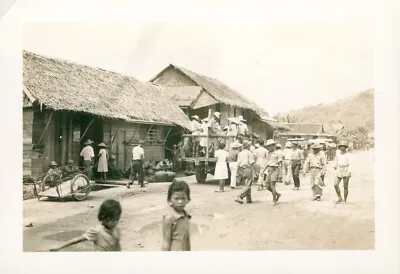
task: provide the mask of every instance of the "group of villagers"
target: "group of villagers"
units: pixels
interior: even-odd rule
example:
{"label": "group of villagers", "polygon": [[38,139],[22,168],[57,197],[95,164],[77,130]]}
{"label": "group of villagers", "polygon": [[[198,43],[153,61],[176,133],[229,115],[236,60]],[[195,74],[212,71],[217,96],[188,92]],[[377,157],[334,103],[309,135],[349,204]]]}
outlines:
{"label": "group of villagers", "polygon": [[[95,159],[96,159],[93,147],[93,141],[89,139],[85,141],[84,146],[81,151],[80,155],[83,161],[84,172],[90,180],[92,180],[93,174],[93,168],[95,164]],[[55,161],[51,161],[49,170],[47,171],[47,175],[56,175],[63,178],[65,180],[72,179],[74,175],[80,171],[79,167],[76,165],[72,159],[69,159],[64,167],[60,168]],[[97,157],[97,172],[100,174],[101,178],[106,179],[107,177],[106,175],[108,171],[107,145],[103,143],[98,144],[99,151]]]}

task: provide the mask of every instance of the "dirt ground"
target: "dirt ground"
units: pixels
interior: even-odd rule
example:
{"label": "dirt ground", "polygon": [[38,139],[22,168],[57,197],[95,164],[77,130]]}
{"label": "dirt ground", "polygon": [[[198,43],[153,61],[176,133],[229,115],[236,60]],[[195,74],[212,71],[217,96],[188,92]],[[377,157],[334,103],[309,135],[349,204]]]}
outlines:
{"label": "dirt ground", "polygon": [[[192,176],[189,180],[193,199],[186,209],[192,214],[192,250],[199,250],[359,250],[374,249],[375,233],[373,174],[374,170],[374,151],[370,150],[352,153],[354,169],[350,184],[349,200],[347,204],[335,204],[336,196],[333,186],[333,174],[330,166],[326,180],[322,202],[311,201],[311,193],[308,175],[302,179],[300,191],[292,191],[292,186],[278,185],[278,191],[282,193],[280,204],[273,206],[271,194],[267,191],[258,192],[253,186],[253,204],[237,204],[233,200],[239,191],[226,188],[226,193],[213,193],[217,186],[209,184],[196,184]],[[160,251],[162,237],[161,230],[161,219],[163,213],[168,207],[165,197],[169,183],[155,183],[142,190],[136,186],[128,190],[124,187],[120,187],[92,192],[88,200],[81,202],[70,201],[64,202],[34,199],[23,201],[23,247],[24,251],[46,251],[51,247],[81,234],[89,227],[97,224],[97,211],[103,199],[112,198],[119,199],[124,210],[120,223],[123,251]],[[86,242],[65,249],[65,251],[92,251],[92,243]],[[34,227],[26,227],[31,222]]]}

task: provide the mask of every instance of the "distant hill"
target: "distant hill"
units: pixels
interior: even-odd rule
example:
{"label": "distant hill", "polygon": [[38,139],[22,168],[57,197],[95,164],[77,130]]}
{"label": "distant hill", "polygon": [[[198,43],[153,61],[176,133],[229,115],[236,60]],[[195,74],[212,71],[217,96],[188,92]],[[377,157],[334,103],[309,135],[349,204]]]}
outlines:
{"label": "distant hill", "polygon": [[288,122],[317,123],[321,123],[325,125],[333,125],[342,124],[346,130],[353,132],[361,132],[364,134],[374,131],[374,89],[369,89],[355,95],[337,101],[331,104],[321,104],[308,107],[301,109],[291,111],[285,114],[277,114],[274,118],[282,122]]}

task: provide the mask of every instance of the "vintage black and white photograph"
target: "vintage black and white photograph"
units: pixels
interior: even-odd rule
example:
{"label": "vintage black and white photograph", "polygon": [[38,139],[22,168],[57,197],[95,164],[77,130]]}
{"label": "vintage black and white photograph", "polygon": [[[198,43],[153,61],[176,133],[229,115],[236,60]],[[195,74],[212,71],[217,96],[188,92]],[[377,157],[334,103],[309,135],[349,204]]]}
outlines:
{"label": "vintage black and white photograph", "polygon": [[225,23],[201,22],[53,22],[25,23],[23,31],[23,139],[23,250],[27,252],[60,251],[127,251],[326,250],[372,250],[375,244],[374,183],[374,113],[373,48],[370,30],[359,21],[299,20],[293,21]]}

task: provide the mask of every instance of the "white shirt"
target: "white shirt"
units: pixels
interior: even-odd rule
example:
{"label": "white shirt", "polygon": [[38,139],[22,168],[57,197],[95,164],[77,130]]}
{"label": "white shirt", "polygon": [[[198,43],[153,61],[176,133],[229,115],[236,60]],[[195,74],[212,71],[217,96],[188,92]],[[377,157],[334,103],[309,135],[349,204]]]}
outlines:
{"label": "white shirt", "polygon": [[94,156],[94,151],[92,147],[93,146],[88,145],[84,147],[81,151],[80,156],[83,157],[84,162],[85,161],[91,161],[92,159],[95,155]]}
{"label": "white shirt", "polygon": [[349,155],[349,153],[344,153],[343,155],[341,151],[339,151],[336,153],[335,166],[341,168],[342,168],[346,167],[347,172],[351,172],[351,163]]}
{"label": "white shirt", "polygon": [[132,159],[135,160],[142,160],[144,157],[144,152],[143,148],[139,146],[135,146],[132,150]]}
{"label": "white shirt", "polygon": [[192,120],[190,124],[190,131],[191,131],[193,135],[198,135],[201,129],[201,127],[200,123],[196,120]]}
{"label": "white shirt", "polygon": [[282,152],[284,159],[285,160],[292,160],[292,150],[291,148],[287,148]]}

